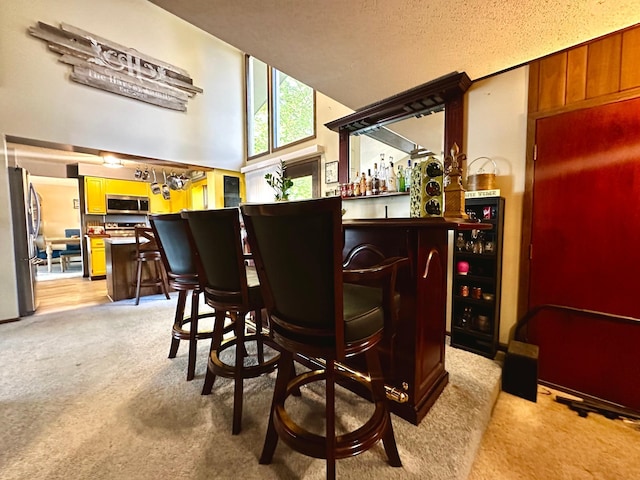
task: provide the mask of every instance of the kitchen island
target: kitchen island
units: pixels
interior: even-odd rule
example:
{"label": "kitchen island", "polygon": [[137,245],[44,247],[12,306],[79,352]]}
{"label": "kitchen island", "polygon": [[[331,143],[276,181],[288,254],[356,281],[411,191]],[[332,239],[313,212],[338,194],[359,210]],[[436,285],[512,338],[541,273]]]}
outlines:
{"label": "kitchen island", "polygon": [[[136,263],[135,259],[136,249],[136,244],[135,237],[112,237],[105,239],[106,257],[106,270],[107,292],[109,298],[113,301],[134,298],[135,294],[133,283],[136,277]],[[140,296],[152,295],[158,293],[157,288],[143,287],[141,289]],[[144,269],[142,274],[145,275]]]}

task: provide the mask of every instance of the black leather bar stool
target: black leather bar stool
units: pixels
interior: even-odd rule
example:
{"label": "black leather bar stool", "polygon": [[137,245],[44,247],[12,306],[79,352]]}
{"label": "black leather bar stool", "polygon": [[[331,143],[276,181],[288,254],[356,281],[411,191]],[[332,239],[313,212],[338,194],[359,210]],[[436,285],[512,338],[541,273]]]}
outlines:
{"label": "black leather bar stool", "polygon": [[[195,253],[196,266],[206,304],[216,309],[216,317],[210,356],[202,394],[206,395],[211,393],[217,375],[234,379],[234,400],[232,434],[238,434],[241,428],[243,401],[243,383],[245,378],[253,378],[276,369],[280,353],[268,347],[268,356],[263,341],[267,334],[263,332],[262,313],[264,305],[255,269],[246,266],[242,247],[239,208],[225,208],[225,209],[181,212],[189,226],[190,237]],[[233,321],[234,337],[223,339],[225,312]],[[247,330],[246,318],[249,313],[253,314],[256,329],[252,332]],[[225,351],[235,346],[235,361],[225,356]],[[245,360],[249,355],[256,356],[251,362]],[[255,351],[247,348],[255,343]]]}
{"label": "black leather bar stool", "polygon": [[[200,319],[214,316],[213,312],[200,313],[199,306],[201,288],[195,264],[194,254],[188,238],[188,225],[178,212],[177,214],[151,215],[149,219],[156,239],[170,287],[178,292],[178,298],[172,330],[172,337],[169,358],[176,358],[181,339],[189,341],[187,380],[192,380],[195,375],[197,340],[213,339],[213,329],[202,329],[199,324]],[[184,317],[187,297],[191,291],[191,311],[188,317]]]}
{"label": "black leather bar stool", "polygon": [[[170,299],[168,288],[164,275],[161,256],[152,228],[139,226],[134,228],[136,244],[135,258],[136,264],[136,278],[132,283],[135,293],[135,305],[139,305],[141,288],[155,287],[160,292],[164,293],[167,299]],[[145,265],[149,275],[143,279],[143,269]],[[153,264],[153,268],[149,267]]]}
{"label": "black leather bar stool", "polygon": [[[388,407],[378,349],[384,336],[385,312],[393,312],[395,307],[384,303],[393,301],[394,282],[381,282],[382,288],[366,285],[376,279],[395,278],[397,267],[407,259],[388,259],[384,265],[345,274],[342,268],[342,253],[343,241],[340,197],[326,199],[258,205],[245,203],[241,208],[269,317],[272,338],[281,348],[281,357],[265,441],[260,460],[263,464],[271,463],[279,438],[293,449],[305,455],[326,459],[328,480],[336,477],[336,459],[351,457],[366,451],[382,440],[390,465],[401,466]],[[375,407],[371,417],[357,429],[336,435],[335,387],[339,380],[346,383],[355,382],[368,390]],[[325,381],[326,388],[325,405],[326,431],[324,436],[313,432],[293,420],[286,410],[286,399],[300,387],[315,381]],[[298,355],[323,360],[325,368],[292,376],[290,361]],[[364,355],[368,372],[363,376],[339,368],[335,364],[358,354]]]}

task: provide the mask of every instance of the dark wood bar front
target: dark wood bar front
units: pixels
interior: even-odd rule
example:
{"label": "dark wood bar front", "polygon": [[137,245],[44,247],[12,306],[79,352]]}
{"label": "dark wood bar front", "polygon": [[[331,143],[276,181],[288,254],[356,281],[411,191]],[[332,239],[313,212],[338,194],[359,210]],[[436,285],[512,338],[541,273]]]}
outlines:
{"label": "dark wood bar front", "polygon": [[448,231],[458,229],[484,228],[488,226],[434,218],[408,218],[404,219],[374,219],[344,220],[343,224],[345,240],[343,258],[349,262],[348,268],[364,268],[377,264],[382,258],[400,256],[409,258],[409,265],[398,273],[397,290],[400,295],[399,317],[391,336],[391,340],[382,353],[386,385],[408,394],[408,401],[403,403],[391,402],[394,413],[417,426],[448,383],[448,373],[445,368],[445,343],[447,288]]}

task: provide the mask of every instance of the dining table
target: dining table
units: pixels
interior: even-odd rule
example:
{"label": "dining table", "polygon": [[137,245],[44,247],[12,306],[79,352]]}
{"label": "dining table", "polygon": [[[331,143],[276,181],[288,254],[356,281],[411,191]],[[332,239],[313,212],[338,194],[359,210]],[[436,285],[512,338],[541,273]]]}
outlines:
{"label": "dining table", "polygon": [[[45,237],[45,243],[46,247],[45,249],[47,256],[47,266],[48,272],[51,272],[52,264],[52,257],[54,248],[54,245],[64,245],[66,250],[66,245],[80,245],[81,239],[79,236],[73,236],[71,237]],[[60,262],[61,266],[61,270],[64,271],[65,266],[62,260]],[[81,251],[78,251],[78,255],[81,255]]]}

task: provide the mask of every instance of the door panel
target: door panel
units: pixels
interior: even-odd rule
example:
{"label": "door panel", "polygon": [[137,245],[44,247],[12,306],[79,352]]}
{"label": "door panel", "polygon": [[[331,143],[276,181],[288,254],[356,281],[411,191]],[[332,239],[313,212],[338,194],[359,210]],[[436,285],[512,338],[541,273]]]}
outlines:
{"label": "door panel", "polygon": [[[567,113],[538,120],[536,127],[537,159],[535,163],[532,222],[532,258],[530,266],[529,308],[543,304],[555,304],[625,316],[640,318],[640,286],[636,272],[640,262],[640,98]],[[534,320],[530,330],[530,340],[540,345],[540,378],[570,388],[624,404],[625,392],[636,391],[633,395],[640,409],[640,386],[621,386],[615,400],[611,399],[611,377],[605,382],[591,377],[615,356],[615,362],[610,365],[621,378],[612,380],[617,385],[623,381],[623,373],[638,373],[637,359],[629,350],[628,337],[640,336],[640,324],[628,323],[621,331],[605,322],[545,313],[546,318]],[[610,335],[614,329],[618,337]]]}
{"label": "door panel", "polygon": [[537,122],[537,143],[538,153],[535,170],[533,221],[530,306],[543,303],[554,303],[636,317],[640,317],[640,307],[634,289],[639,287],[635,270],[640,263],[640,99],[542,119]]}

